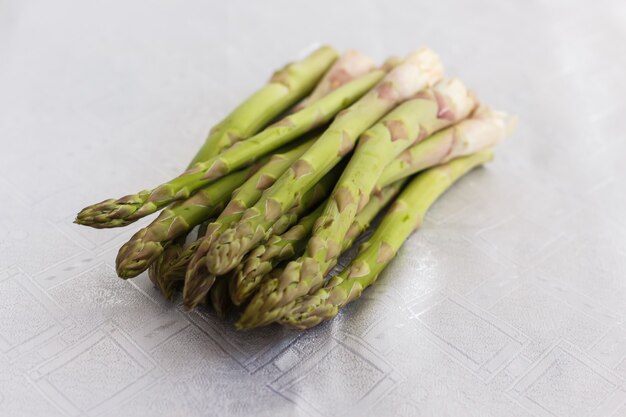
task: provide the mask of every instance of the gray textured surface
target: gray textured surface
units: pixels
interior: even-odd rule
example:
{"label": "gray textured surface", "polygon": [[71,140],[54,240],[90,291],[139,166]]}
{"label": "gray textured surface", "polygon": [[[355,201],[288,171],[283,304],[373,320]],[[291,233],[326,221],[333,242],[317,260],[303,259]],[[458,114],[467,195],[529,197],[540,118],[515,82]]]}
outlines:
{"label": "gray textured surface", "polygon": [[[0,1],[0,227],[0,415],[5,416],[364,416],[626,416],[626,194],[625,189],[626,5],[623,1],[433,2],[297,2],[53,1]],[[115,251],[135,229],[98,231],[72,225],[73,215],[83,205],[159,183],[184,167],[212,123],[264,81],[273,68],[319,42],[360,48],[380,59],[427,43],[441,54],[450,74],[461,76],[487,102],[520,115],[520,129],[498,150],[496,162],[464,179],[433,208],[422,231],[412,237],[377,285],[336,320],[302,335],[273,328],[239,335],[208,312],[188,313],[163,301],[143,276],[127,283],[117,279],[112,268]]]}

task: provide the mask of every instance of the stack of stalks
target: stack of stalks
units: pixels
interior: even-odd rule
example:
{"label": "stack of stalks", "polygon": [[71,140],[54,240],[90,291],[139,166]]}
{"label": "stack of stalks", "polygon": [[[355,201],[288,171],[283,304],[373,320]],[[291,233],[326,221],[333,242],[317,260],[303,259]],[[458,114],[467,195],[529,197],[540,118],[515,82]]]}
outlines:
{"label": "stack of stalks", "polygon": [[[340,55],[327,45],[275,72],[269,81],[214,127],[186,171],[156,188],[91,205],[80,212],[75,223],[96,228],[123,227],[160,210],[160,214],[119,249],[115,265],[120,278],[134,278],[147,270],[151,280],[170,301],[180,292],[185,306],[190,309],[209,303],[219,315],[238,314],[236,328],[245,329],[276,323],[301,330],[335,317],[346,304],[360,297],[362,291],[374,282],[408,237],[421,223],[430,205],[463,175],[493,158],[492,148],[511,131],[511,118],[480,103],[459,79],[444,78],[441,59],[430,49],[420,48],[403,59],[391,58],[379,66],[364,54],[352,50]],[[327,279],[328,272],[378,216],[381,221],[348,266],[337,275]]]}

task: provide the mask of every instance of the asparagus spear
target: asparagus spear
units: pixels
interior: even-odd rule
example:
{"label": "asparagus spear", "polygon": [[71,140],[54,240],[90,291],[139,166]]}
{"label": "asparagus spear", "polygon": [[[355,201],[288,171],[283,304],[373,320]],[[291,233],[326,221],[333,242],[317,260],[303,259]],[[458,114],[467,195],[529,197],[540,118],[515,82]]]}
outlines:
{"label": "asparagus spear", "polygon": [[[299,223],[291,228],[285,233],[281,235],[274,235],[263,244],[258,246],[248,254],[244,262],[237,267],[230,282],[229,290],[231,298],[236,305],[240,305],[257,289],[263,277],[269,273],[278,263],[299,255],[304,251],[307,239],[313,229],[313,225],[323,211],[325,205],[320,205],[314,212],[301,219]],[[342,243],[342,252],[351,247],[354,241],[369,225],[372,220],[382,209],[399,191],[405,180],[401,180],[372,195],[368,203],[356,216]]]}
{"label": "asparagus spear", "polygon": [[401,64],[396,67],[371,91],[335,119],[314,145],[281,176],[273,186],[266,190],[260,200],[243,215],[242,220],[221,235],[211,248],[207,266],[210,272],[218,275],[231,271],[241,260],[244,255],[265,236],[272,224],[287,210],[291,207],[296,196],[310,187],[352,150],[359,135],[398,104],[439,80],[442,72],[440,60],[431,50],[423,49],[412,54]]}
{"label": "asparagus spear", "polygon": [[415,229],[421,225],[425,214],[434,201],[450,187],[455,181],[474,168],[492,159],[493,155],[491,151],[487,150],[468,156],[459,158],[445,164],[430,169],[419,175],[411,182],[394,203],[374,234],[361,248],[357,256],[347,268],[338,275],[330,279],[328,283],[314,293],[300,298],[281,311],[283,315],[279,316],[281,324],[299,329],[305,329],[335,317],[342,307],[361,296],[363,290],[375,282],[378,276],[396,254],[399,248]]}
{"label": "asparagus spear", "polygon": [[301,61],[288,64],[283,68],[275,72],[268,83],[237,107],[223,120],[212,128],[208,137],[192,161],[192,165],[210,159],[240,140],[246,139],[260,130],[269,122],[286,110],[306,94],[311,91],[331,64],[337,59],[337,52],[331,47],[325,46],[316,50]]}
{"label": "asparagus spear", "polygon": [[146,227],[141,229],[125,244],[120,248],[116,260],[116,267],[118,275],[123,278],[131,278],[136,276],[147,269],[154,260],[162,253],[165,246],[174,239],[186,233],[209,217],[218,213],[223,209],[234,190],[239,186],[253,173],[259,168],[255,165],[244,170],[233,173],[208,186],[188,199],[163,211],[156,220]]}
{"label": "asparagus spear", "polygon": [[473,97],[459,80],[441,81],[433,88],[419,92],[418,97],[407,101],[399,106],[361,136],[355,152],[346,169],[343,173],[314,228],[303,255],[286,266],[277,286],[270,294],[263,288],[249,306],[250,311],[266,311],[270,317],[272,309],[278,309],[321,285],[325,276],[335,264],[342,251],[342,242],[359,209],[365,205],[385,166],[410,145],[420,141],[434,132],[468,116],[476,104]]}
{"label": "asparagus spear", "polygon": [[[185,276],[185,283],[183,289],[183,300],[185,305],[189,308],[193,308],[205,299],[208,292],[215,281],[216,276],[206,269],[207,258],[206,257],[211,243],[214,239],[214,236],[219,236],[222,226],[217,220],[215,226],[208,229],[207,235],[199,245],[189,263]],[[268,232],[268,236],[272,234],[280,234],[297,221],[300,216],[307,212],[310,208],[315,206],[328,195],[340,173],[341,165],[338,165],[334,170],[329,173],[318,183],[310,190],[299,197],[295,205],[276,222]]]}
{"label": "asparagus spear", "polygon": [[254,136],[244,141],[238,142],[220,154],[203,162],[199,162],[180,176],[151,190],[146,190],[117,199],[110,199],[83,209],[79,214],[75,222],[81,224],[98,228],[118,227],[127,225],[164,207],[171,202],[188,198],[195,191],[235,170],[250,164],[259,158],[292,141],[303,134],[326,123],[340,111],[357,100],[374,86],[386,73],[382,70],[375,70],[344,85],[301,110],[288,116]]}
{"label": "asparagus spear", "polygon": [[422,142],[415,145],[406,150],[397,158],[387,166],[378,181],[376,188],[380,189],[384,186],[438,164],[444,163],[454,158],[471,154],[486,148],[492,147],[503,140],[510,132],[516,123],[515,119],[510,117],[504,113],[494,111],[485,105],[480,105],[473,113],[470,118],[433,135]]}

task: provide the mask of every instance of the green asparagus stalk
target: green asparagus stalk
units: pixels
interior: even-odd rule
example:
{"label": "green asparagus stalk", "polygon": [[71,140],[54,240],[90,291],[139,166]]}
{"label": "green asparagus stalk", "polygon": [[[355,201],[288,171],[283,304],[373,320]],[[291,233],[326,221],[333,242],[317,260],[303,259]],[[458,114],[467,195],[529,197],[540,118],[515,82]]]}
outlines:
{"label": "green asparagus stalk", "polygon": [[209,217],[218,213],[223,209],[235,189],[257,170],[258,166],[254,165],[244,170],[233,173],[208,186],[188,199],[172,206],[161,213],[156,220],[146,227],[140,230],[125,244],[120,248],[116,260],[116,267],[118,275],[123,278],[132,278],[144,271],[154,262],[172,240],[187,233]]}
{"label": "green asparagus stalk", "polygon": [[99,228],[119,227],[127,225],[166,206],[171,202],[188,198],[192,193],[227,174],[252,163],[259,158],[271,152],[332,119],[337,113],[357,100],[374,86],[386,73],[382,70],[375,70],[343,85],[327,95],[299,111],[288,116],[254,136],[244,141],[238,142],[218,155],[203,162],[199,162],[180,176],[151,190],[147,190],[115,200],[110,199],[83,209],[78,215],[76,223]]}
{"label": "green asparagus stalk", "polygon": [[492,151],[482,151],[473,155],[459,158],[440,166],[430,169],[419,175],[411,182],[394,203],[374,234],[361,248],[357,256],[347,268],[338,275],[330,279],[326,285],[310,295],[303,296],[283,310],[283,315],[279,317],[281,324],[298,329],[310,328],[325,320],[333,319],[342,307],[360,297],[363,290],[373,283],[382,271],[395,256],[400,247],[415,229],[421,225],[425,214],[434,201],[456,181],[470,170],[492,159]]}
{"label": "green asparagus stalk", "polygon": [[290,208],[298,194],[305,191],[313,185],[348,153],[352,151],[357,139],[364,131],[397,105],[441,79],[442,68],[438,57],[430,50],[422,49],[409,56],[404,62],[393,69],[375,88],[364,96],[356,103],[336,117],[329,127],[309,150],[265,192],[255,206],[247,210],[241,221],[223,233],[217,241],[212,244],[208,260],[208,270],[217,275],[229,272],[240,262],[243,256],[264,237],[271,226],[284,212]]}
{"label": "green asparagus stalk", "polygon": [[[186,307],[192,309],[206,298],[208,292],[215,281],[216,276],[207,269],[207,255],[211,243],[220,233],[223,227],[217,220],[214,224],[210,225],[207,234],[196,250],[190,261],[186,272],[183,290],[183,301]],[[327,197],[340,174],[341,166],[340,164],[310,190],[299,197],[293,207],[278,220],[268,232],[268,237],[272,234],[281,234],[311,208]]]}
{"label": "green asparagus stalk", "polygon": [[[476,101],[459,79],[439,82],[434,88],[421,91],[418,97],[404,102],[361,136],[355,152],[335,188],[314,228],[303,255],[286,266],[278,286],[270,293],[262,289],[248,307],[252,312],[265,310],[267,316],[271,318],[274,308],[278,312],[284,305],[322,285],[325,276],[335,265],[342,250],[342,242],[359,209],[365,206],[376,183],[386,166],[403,151],[413,144],[422,140],[434,132],[467,117],[476,105]],[[261,319],[258,314],[252,314],[254,318]]]}
{"label": "green asparagus stalk", "polygon": [[[314,212],[301,219],[299,223],[281,235],[274,235],[263,244],[258,246],[250,252],[242,264],[236,269],[230,282],[229,290],[231,298],[235,305],[240,305],[257,289],[263,277],[269,273],[278,263],[292,258],[301,255],[304,250],[308,237],[313,229],[314,224],[323,212],[324,205],[320,205]],[[342,251],[349,249],[354,241],[369,225],[374,218],[399,191],[405,180],[400,180],[377,193],[373,194],[369,202],[356,216],[342,243]]]}
{"label": "green asparagus stalk", "polygon": [[509,134],[516,124],[516,120],[502,112],[494,111],[485,105],[480,105],[473,113],[470,118],[433,135],[422,142],[415,145],[406,150],[397,158],[387,166],[378,181],[376,188],[379,189],[399,179],[412,175],[425,169],[451,160],[458,157],[468,155],[494,146],[500,142]]}

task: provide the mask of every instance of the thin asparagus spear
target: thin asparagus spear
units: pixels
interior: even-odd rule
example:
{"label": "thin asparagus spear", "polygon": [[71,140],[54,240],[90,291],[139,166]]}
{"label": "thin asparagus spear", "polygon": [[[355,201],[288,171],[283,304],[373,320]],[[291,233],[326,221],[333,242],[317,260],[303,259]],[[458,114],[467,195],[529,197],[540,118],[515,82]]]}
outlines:
{"label": "thin asparagus spear", "polygon": [[97,228],[119,227],[127,225],[166,206],[171,202],[188,198],[192,193],[229,173],[252,163],[259,158],[271,152],[332,119],[337,113],[357,100],[374,86],[386,73],[382,70],[375,70],[344,85],[299,111],[288,116],[254,136],[244,141],[238,142],[218,155],[203,162],[199,162],[180,176],[165,183],[152,190],[146,190],[117,199],[110,199],[85,208],[79,213],[75,222],[81,224]]}
{"label": "thin asparagus spear", "polygon": [[430,50],[422,49],[409,56],[404,62],[393,69],[377,86],[344,112],[336,117],[329,127],[309,150],[265,192],[255,206],[247,210],[241,221],[223,233],[211,248],[207,268],[214,274],[223,274],[232,270],[241,260],[244,255],[263,238],[273,223],[287,210],[291,207],[298,194],[307,190],[354,148],[357,139],[364,131],[397,105],[440,79],[442,70],[439,58]]}
{"label": "thin asparagus spear", "polygon": [[280,319],[280,324],[299,329],[311,328],[324,320],[333,319],[342,307],[360,297],[363,290],[372,284],[387,265],[395,256],[400,247],[415,229],[421,225],[425,214],[434,201],[461,177],[474,168],[492,159],[493,155],[491,151],[487,150],[468,156],[459,158],[421,173],[412,181],[393,204],[374,234],[361,248],[358,255],[342,273],[330,279],[328,283],[311,295],[306,295],[298,299],[283,311],[284,315]]}
{"label": "thin asparagus spear", "polygon": [[[360,208],[364,207],[384,168],[399,154],[411,145],[422,140],[434,132],[467,117],[477,103],[473,97],[459,80],[447,80],[439,83],[432,89],[423,90],[416,98],[404,102],[361,136],[354,154],[334,190],[314,228],[303,255],[286,266],[277,286],[270,293],[263,287],[249,305],[247,311],[265,311],[269,319],[280,311],[281,307],[299,297],[313,291],[323,283],[324,277],[336,263],[342,251],[342,243],[348,230]],[[244,321],[251,317],[262,319],[257,313],[252,316],[246,313],[241,317]]]}
{"label": "thin asparagus spear", "polygon": [[[313,229],[313,225],[323,211],[324,206],[320,205],[314,212],[301,219],[299,223],[291,228],[285,233],[281,235],[273,235],[268,241],[251,251],[240,266],[235,271],[229,285],[230,296],[235,305],[240,305],[257,289],[263,277],[269,273],[278,263],[300,255],[304,251],[307,239]],[[369,225],[374,218],[384,207],[400,190],[406,180],[401,180],[372,195],[369,202],[356,216],[342,243],[342,251],[349,249],[354,241]]]}

